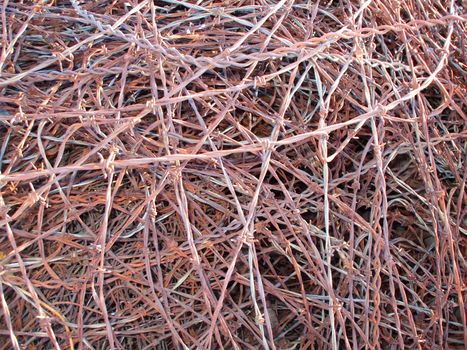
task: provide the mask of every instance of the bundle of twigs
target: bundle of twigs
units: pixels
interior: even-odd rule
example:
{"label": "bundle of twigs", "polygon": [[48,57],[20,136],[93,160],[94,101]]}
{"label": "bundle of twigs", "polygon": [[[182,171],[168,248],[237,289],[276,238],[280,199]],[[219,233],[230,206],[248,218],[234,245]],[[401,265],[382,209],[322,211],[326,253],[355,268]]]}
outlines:
{"label": "bundle of twigs", "polygon": [[84,0],[4,0],[0,6],[1,40],[0,83],[0,349],[464,349],[466,341],[465,291],[466,114],[465,15],[460,1],[412,0],[269,1]]}

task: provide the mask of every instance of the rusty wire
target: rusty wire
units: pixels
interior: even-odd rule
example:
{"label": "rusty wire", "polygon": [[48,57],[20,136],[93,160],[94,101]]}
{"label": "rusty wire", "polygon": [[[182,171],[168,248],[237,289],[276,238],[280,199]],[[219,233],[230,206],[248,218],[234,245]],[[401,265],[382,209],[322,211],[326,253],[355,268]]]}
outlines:
{"label": "rusty wire", "polygon": [[101,0],[39,1],[1,1],[0,114],[0,349],[464,349],[467,335],[465,309],[465,209],[466,113],[465,17],[461,1],[417,0],[263,1]]}

